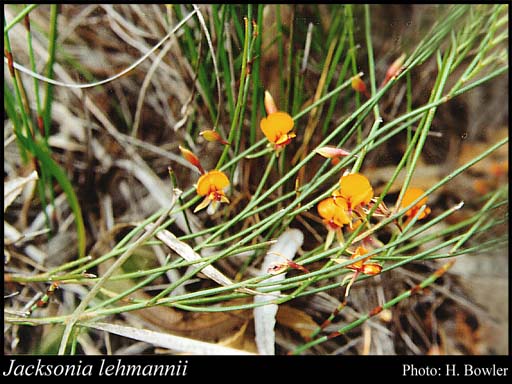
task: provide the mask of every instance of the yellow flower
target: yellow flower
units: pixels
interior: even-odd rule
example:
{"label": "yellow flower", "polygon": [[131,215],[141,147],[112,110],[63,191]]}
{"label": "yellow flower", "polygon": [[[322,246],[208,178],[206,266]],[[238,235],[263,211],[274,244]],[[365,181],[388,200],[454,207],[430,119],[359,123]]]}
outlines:
{"label": "yellow flower", "polygon": [[287,145],[295,135],[295,133],[290,133],[294,126],[294,122],[292,118],[287,112],[278,111],[269,114],[267,117],[262,119],[260,123],[260,128],[269,141],[269,142],[273,144],[275,149],[280,149]]}
{"label": "yellow flower", "polygon": [[325,225],[328,230],[328,234],[326,240],[325,249],[328,249],[332,242],[335,233],[341,245],[344,241],[341,229],[344,224],[349,224],[351,221],[346,211],[347,207],[342,203],[337,203],[333,197],[322,200],[317,207],[317,211],[322,218]]}
{"label": "yellow flower", "polygon": [[368,204],[373,197],[373,190],[367,178],[359,173],[355,173],[340,177],[340,189],[334,192],[333,195],[336,199],[336,203],[339,204],[339,201],[345,201],[349,212],[358,206],[364,204]]}
{"label": "yellow flower", "polygon": [[[402,200],[401,204],[401,208],[404,208],[408,206],[415,200],[423,194],[425,194],[423,190],[419,188],[412,187],[407,189]],[[411,218],[415,216],[421,207],[427,203],[428,197],[424,197],[414,206],[407,211],[405,215]],[[431,211],[429,207],[426,207],[424,211],[418,216],[418,220],[426,217]]]}
{"label": "yellow flower", "polygon": [[324,223],[329,230],[336,230],[340,228],[345,224],[350,224],[350,219],[346,211],[346,207],[342,202],[338,202],[332,197],[328,198],[323,200],[318,204],[317,209],[318,213],[322,218]]}
{"label": "yellow flower", "polygon": [[212,170],[202,175],[197,182],[196,189],[197,194],[201,196],[206,196],[204,200],[195,208],[194,213],[208,206],[208,213],[213,214],[216,210],[220,202],[229,203],[229,199],[225,196],[224,189],[230,185],[229,179],[227,177],[222,171],[216,170]]}

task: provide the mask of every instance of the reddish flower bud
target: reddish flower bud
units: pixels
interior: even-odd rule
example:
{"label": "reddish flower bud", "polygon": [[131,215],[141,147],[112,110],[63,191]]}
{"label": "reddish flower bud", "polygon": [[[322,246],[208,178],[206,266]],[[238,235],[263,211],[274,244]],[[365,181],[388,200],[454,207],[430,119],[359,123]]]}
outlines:
{"label": "reddish flower bud", "polygon": [[210,142],[214,142],[215,141],[219,142],[224,145],[229,145],[228,141],[223,140],[219,133],[213,130],[207,130],[200,132],[200,135],[206,140]]}
{"label": "reddish flower bud", "polygon": [[367,89],[365,84],[361,79],[359,75],[356,76],[352,77],[351,82],[352,88],[357,92],[362,93],[366,96],[364,97],[370,98],[370,95]]}
{"label": "reddish flower bud", "polygon": [[384,86],[388,81],[397,76],[401,72],[402,68],[404,62],[406,57],[405,53],[404,53],[391,64],[386,73],[386,75],[384,80],[381,86]]}
{"label": "reddish flower bud", "polygon": [[341,148],[337,148],[332,146],[325,146],[316,149],[315,152],[326,158],[337,158],[347,156],[351,153]]}
{"label": "reddish flower bud", "polygon": [[183,157],[191,164],[195,166],[198,169],[201,174],[205,174],[205,171],[200,163],[199,158],[193,153],[189,150],[185,148],[180,145],[179,148]]}

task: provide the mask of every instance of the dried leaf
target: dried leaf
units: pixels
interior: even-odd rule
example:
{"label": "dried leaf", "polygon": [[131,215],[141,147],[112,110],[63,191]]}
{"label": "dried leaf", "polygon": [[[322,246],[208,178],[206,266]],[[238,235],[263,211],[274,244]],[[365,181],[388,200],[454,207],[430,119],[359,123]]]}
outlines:
{"label": "dried leaf", "polygon": [[[167,207],[171,205],[175,197],[173,194],[176,193],[162,181],[146,164],[127,159],[115,160],[115,165],[127,171],[140,181],[159,205],[163,207]],[[195,217],[196,216],[189,216],[189,222],[187,223],[182,212],[173,215],[179,228],[186,233],[189,233],[188,225],[190,225],[192,232],[200,230],[200,225]]]}
{"label": "dried leaf", "polygon": [[[201,259],[201,256],[194,251],[189,245],[179,240],[170,232],[166,230],[161,230],[155,236],[184,259],[188,261],[196,261]],[[202,273],[214,281],[223,286],[228,286],[233,285],[233,282],[226,276],[214,267],[212,265],[208,265],[201,270]],[[253,294],[257,294],[259,292],[244,288],[239,288],[237,291]],[[151,230],[151,225],[146,226],[146,230]],[[200,266],[205,263],[198,263],[195,265]]]}
{"label": "dried leaf", "polygon": [[304,339],[308,339],[313,331],[318,328],[318,324],[313,320],[313,318],[303,311],[287,305],[281,305],[277,313],[277,321],[281,324],[287,327],[300,334]]}
{"label": "dried leaf", "polygon": [[249,335],[246,331],[249,324],[249,320],[247,320],[238,330],[219,341],[218,345],[226,347],[238,349],[246,351],[250,353],[257,353],[257,349],[253,339],[252,335]]}

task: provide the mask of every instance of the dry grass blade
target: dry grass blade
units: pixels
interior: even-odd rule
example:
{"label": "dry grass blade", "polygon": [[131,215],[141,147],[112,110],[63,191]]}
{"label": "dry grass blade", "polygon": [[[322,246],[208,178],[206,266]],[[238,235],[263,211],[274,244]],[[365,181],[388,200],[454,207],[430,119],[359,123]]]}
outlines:
{"label": "dry grass blade", "polygon": [[[179,240],[170,232],[166,230],[160,230],[155,236],[170,248],[176,252],[179,256],[188,261],[194,261],[201,260],[201,256],[194,251],[189,245]],[[209,264],[200,271],[205,275],[214,281],[223,286],[229,287],[234,282],[214,267]],[[256,291],[244,288],[237,288],[237,291],[251,294],[258,294]],[[153,228],[151,225],[146,226],[146,230],[149,231]],[[205,263],[199,263],[196,265],[200,266]]]}
{"label": "dry grass blade", "polygon": [[[270,303],[268,304],[254,308],[254,316],[256,339],[259,353],[265,355],[275,355],[275,330],[274,330],[278,308],[277,304]],[[263,262],[260,273],[263,275],[269,273],[266,271],[274,265],[281,263],[286,260],[293,260],[297,251],[302,245],[304,238],[303,234],[300,230],[294,229],[289,229],[280,236],[275,244],[270,249]],[[267,281],[279,281],[285,279],[285,273],[270,277]],[[268,300],[265,296],[258,295],[253,299],[256,303]],[[272,294],[279,295],[280,291],[274,291]]]}
{"label": "dry grass blade", "polygon": [[29,183],[38,179],[38,175],[36,171],[34,171],[28,175],[30,176],[24,177],[18,177],[12,180],[8,181],[4,183],[4,213],[16,198],[22,191],[23,187]]}
{"label": "dry grass blade", "polygon": [[[91,88],[111,82],[121,77],[135,69],[139,65],[149,57],[168,39],[188,21],[198,11],[194,10],[189,14],[177,25],[163,38],[145,54],[127,68],[113,76],[103,80],[96,82],[83,84],[79,84],[70,82],[66,83],[48,78],[32,71],[17,62],[13,62],[14,68],[34,78],[47,83],[58,86],[76,89],[80,89]],[[7,58],[4,57],[4,63],[7,63]]]}
{"label": "dry grass blade", "polygon": [[177,352],[201,355],[250,355],[250,353],[243,351],[214,344],[183,337],[176,336],[164,333],[120,325],[99,322],[97,323],[85,323],[80,325],[101,330],[148,343],[155,346],[166,348]]}

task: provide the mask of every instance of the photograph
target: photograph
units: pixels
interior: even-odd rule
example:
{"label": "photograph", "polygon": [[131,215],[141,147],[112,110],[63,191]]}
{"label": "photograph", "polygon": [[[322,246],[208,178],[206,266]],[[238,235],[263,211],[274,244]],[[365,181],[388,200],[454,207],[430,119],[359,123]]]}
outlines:
{"label": "photograph", "polygon": [[359,374],[371,379],[426,377],[501,377],[509,375],[509,208],[508,204],[509,70],[509,3],[481,4],[4,4],[4,288],[2,376],[9,377],[170,377],[209,380],[233,375],[224,370],[239,369],[255,379],[281,376],[300,380],[308,370],[333,370],[341,374]]}

